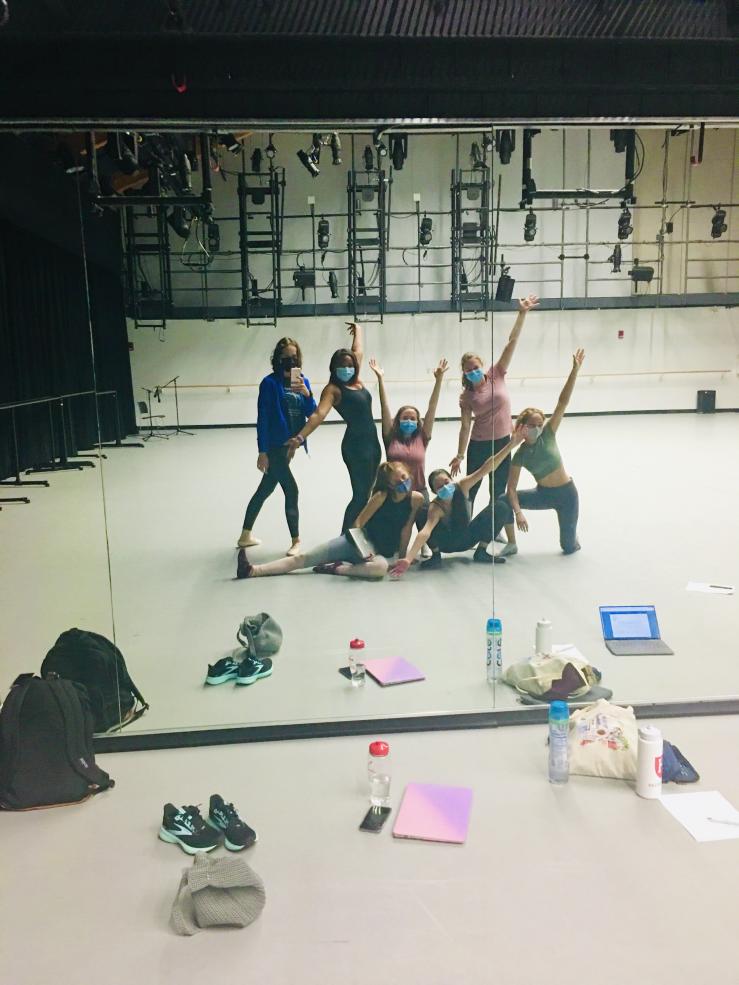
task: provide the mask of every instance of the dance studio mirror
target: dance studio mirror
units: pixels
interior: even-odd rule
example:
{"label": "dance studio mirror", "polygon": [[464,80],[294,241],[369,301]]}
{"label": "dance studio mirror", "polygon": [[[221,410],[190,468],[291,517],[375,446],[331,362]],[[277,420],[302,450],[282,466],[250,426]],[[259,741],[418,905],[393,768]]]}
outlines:
{"label": "dance studio mirror", "polygon": [[70,135],[37,132],[0,134],[0,405],[0,554],[3,574],[0,649],[3,655],[0,690],[4,695],[18,676],[57,668],[44,658],[61,635],[77,626],[113,637],[102,489],[101,463],[115,437],[116,404],[120,409],[123,428],[133,428],[133,415],[126,417],[131,394],[113,356],[126,346],[126,328],[122,310],[117,225],[113,216],[87,217],[80,227],[78,193],[83,195],[84,169],[72,170],[71,158],[82,146]]}
{"label": "dance studio mirror", "polygon": [[[86,201],[121,217],[132,386],[142,449],[109,454],[103,465],[116,642],[150,708],[126,733],[508,711],[523,708],[517,690],[485,679],[486,621],[500,618],[504,667],[533,656],[538,620],[551,621],[551,641],[593,665],[617,701],[687,703],[739,696],[739,682],[725,645],[737,615],[736,596],[711,586],[733,585],[732,560],[737,387],[736,129],[676,125],[666,128],[527,127],[426,133],[380,130],[109,134],[106,153],[141,184]],[[390,556],[418,534],[410,514],[422,497],[402,492],[415,462],[410,442],[426,442],[425,475],[436,493],[467,475],[505,445],[518,416],[528,426],[508,477],[509,501],[498,501],[495,544],[484,515],[476,527],[436,502],[432,557],[402,570]],[[604,644],[601,607],[654,606],[662,635],[674,654],[616,656]],[[364,640],[363,659],[403,658],[425,679],[383,688],[370,677],[358,688],[340,674],[353,638]],[[246,665],[235,633],[244,618],[266,612],[281,626],[283,646],[260,667]],[[406,464],[380,469],[380,523],[363,514],[385,454],[379,374],[390,414],[418,424],[398,434]],[[342,532],[359,518],[375,560],[360,568]],[[653,623],[645,613],[615,613],[612,628]],[[470,513],[476,517],[489,504],[488,479],[484,476]],[[501,456],[494,493],[505,494],[508,462]],[[323,424],[311,416],[313,398],[326,413]],[[494,411],[485,411],[493,366]]]}

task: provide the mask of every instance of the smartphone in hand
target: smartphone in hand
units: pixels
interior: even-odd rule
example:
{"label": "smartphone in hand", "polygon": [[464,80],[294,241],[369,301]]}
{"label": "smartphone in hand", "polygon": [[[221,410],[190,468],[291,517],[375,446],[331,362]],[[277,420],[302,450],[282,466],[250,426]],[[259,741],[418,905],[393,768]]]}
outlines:
{"label": "smartphone in hand", "polygon": [[300,385],[302,382],[302,372],[300,367],[293,367],[290,371],[290,383],[293,388]]}

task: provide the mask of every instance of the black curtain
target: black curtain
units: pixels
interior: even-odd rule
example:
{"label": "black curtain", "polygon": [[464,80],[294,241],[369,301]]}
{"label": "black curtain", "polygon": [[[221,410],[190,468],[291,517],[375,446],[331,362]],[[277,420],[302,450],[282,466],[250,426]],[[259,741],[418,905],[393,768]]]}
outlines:
{"label": "black curtain", "polygon": [[[116,389],[123,435],[136,429],[123,300],[119,278],[107,268],[89,265],[90,310],[89,314],[82,258],[45,239],[37,233],[19,227],[0,215],[0,405],[92,390]],[[68,455],[94,444],[97,437],[97,416],[94,396],[79,396],[51,404],[16,409],[14,441],[11,411],[0,410],[0,477],[9,477],[16,470],[16,445],[20,470],[58,457],[64,446]],[[98,397],[103,441],[116,439],[117,423],[110,397]]]}

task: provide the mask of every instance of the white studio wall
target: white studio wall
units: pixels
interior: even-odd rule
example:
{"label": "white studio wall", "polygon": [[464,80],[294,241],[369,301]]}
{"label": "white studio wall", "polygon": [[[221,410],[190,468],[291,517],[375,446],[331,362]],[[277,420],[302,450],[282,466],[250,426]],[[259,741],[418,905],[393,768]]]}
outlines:
{"label": "white studio wall", "polygon": [[[718,408],[739,408],[739,311],[735,308],[647,308],[533,312],[529,317],[509,374],[514,407],[523,402],[551,409],[570,366],[571,354],[578,345],[586,349],[587,361],[569,411],[598,412],[693,409],[697,389],[716,389]],[[316,391],[326,382],[330,354],[345,343],[343,316],[282,319],[277,327],[248,327],[235,320],[169,322],[162,342],[154,331],[128,329],[136,399],[147,399],[142,387],[152,389],[178,374],[181,423],[195,425],[255,424],[258,381],[270,371],[269,358],[276,340],[286,334],[299,340],[304,354],[304,368]],[[393,407],[408,402],[424,408],[432,382],[431,372],[443,355],[451,363],[438,409],[439,417],[458,417],[459,357],[467,350],[479,352],[485,359],[491,354],[491,322],[478,321],[459,322],[454,314],[388,316],[383,324],[366,325],[366,354],[383,364]],[[506,342],[515,314],[495,312],[493,323],[493,350],[496,357]],[[167,390],[153,412],[166,414],[164,425],[174,421],[173,395]],[[375,384],[368,365],[363,374],[368,383]]]}

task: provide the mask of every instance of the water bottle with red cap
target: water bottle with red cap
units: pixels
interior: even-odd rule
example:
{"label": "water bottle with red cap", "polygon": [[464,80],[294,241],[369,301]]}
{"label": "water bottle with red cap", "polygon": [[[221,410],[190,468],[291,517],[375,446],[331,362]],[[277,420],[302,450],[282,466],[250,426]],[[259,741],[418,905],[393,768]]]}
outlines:
{"label": "water bottle with red cap", "polygon": [[374,740],[369,746],[368,774],[370,789],[370,802],[373,807],[390,807],[390,748],[387,742],[380,740]]}
{"label": "water bottle with red cap", "polygon": [[365,685],[365,668],[363,660],[365,645],[365,641],[358,639],[352,639],[349,645],[349,664],[351,676],[351,683],[353,687],[360,687]]}

